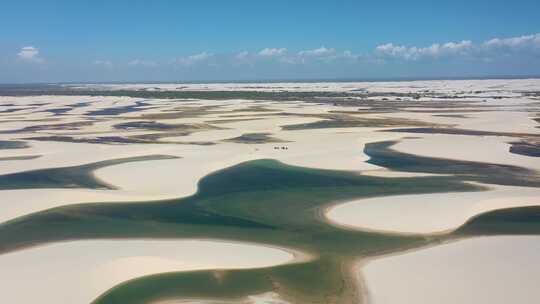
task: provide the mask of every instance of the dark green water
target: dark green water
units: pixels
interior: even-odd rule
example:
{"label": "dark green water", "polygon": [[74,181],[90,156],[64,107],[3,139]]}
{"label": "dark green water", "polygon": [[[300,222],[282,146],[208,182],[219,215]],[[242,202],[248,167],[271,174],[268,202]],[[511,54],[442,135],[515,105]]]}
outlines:
{"label": "dark green water", "polygon": [[464,180],[472,181],[491,184],[536,187],[540,187],[540,175],[536,171],[516,166],[446,159],[418,156],[397,151],[392,149],[392,146],[398,142],[393,141],[385,141],[381,142],[370,143],[365,146],[364,153],[370,156],[368,163],[398,171],[441,174],[448,174]]}

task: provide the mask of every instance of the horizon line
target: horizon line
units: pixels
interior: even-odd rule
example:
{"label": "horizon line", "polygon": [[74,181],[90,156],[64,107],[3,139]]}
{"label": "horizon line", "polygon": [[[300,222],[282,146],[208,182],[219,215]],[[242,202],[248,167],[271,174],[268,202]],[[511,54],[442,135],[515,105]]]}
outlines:
{"label": "horizon line", "polygon": [[406,76],[402,77],[367,77],[327,78],[276,78],[242,79],[234,79],[228,80],[224,79],[204,80],[143,80],[125,81],[121,80],[115,81],[67,81],[45,82],[16,82],[12,83],[6,82],[0,82],[0,86],[17,85],[63,85],[86,84],[167,84],[171,83],[178,84],[202,84],[225,83],[278,83],[285,82],[296,83],[339,82],[389,82],[412,81],[426,81],[449,80],[502,80],[506,79],[510,80],[517,79],[540,79],[540,74],[534,75],[495,75],[473,76],[444,76],[422,77],[410,77]]}

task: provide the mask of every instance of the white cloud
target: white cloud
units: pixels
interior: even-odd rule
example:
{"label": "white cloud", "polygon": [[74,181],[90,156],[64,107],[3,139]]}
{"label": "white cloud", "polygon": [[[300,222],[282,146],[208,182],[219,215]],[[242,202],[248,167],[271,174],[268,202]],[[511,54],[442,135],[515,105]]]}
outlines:
{"label": "white cloud", "polygon": [[95,65],[104,67],[109,68],[111,68],[113,65],[111,61],[107,60],[96,60],[92,63]]}
{"label": "white cloud", "polygon": [[287,51],[287,49],[285,48],[266,48],[257,53],[261,56],[272,57],[276,56],[280,56],[284,55]]}
{"label": "white cloud", "polygon": [[395,45],[392,43],[385,43],[387,44],[380,45],[376,47],[376,51],[382,53],[386,55],[395,56],[404,56],[404,54],[408,53],[408,49],[404,46],[399,46]]}
{"label": "white cloud", "polygon": [[183,57],[177,59],[174,61],[182,65],[186,65],[187,66],[192,65],[209,60],[210,59],[214,56],[213,54],[205,52],[201,52],[201,53],[191,55],[187,57]]}
{"label": "white cloud", "polygon": [[138,59],[135,59],[129,62],[128,63],[129,66],[133,66],[150,67],[156,67],[157,65],[157,63],[153,61],[150,61]]}
{"label": "white cloud", "polygon": [[538,34],[527,35],[515,37],[507,38],[495,38],[487,41],[482,44],[483,47],[488,48],[518,48],[529,47],[540,48],[540,33],[536,33]]}
{"label": "white cloud", "polygon": [[342,52],[335,52],[325,57],[322,58],[327,61],[336,60],[344,60],[349,62],[353,61],[357,61],[361,59],[366,59],[366,55],[362,54],[356,54],[348,50],[346,50]]}
{"label": "white cloud", "polygon": [[188,57],[189,60],[196,61],[203,61],[211,57],[213,55],[206,52],[202,52],[202,53],[192,55]]}
{"label": "white cloud", "polygon": [[473,45],[470,40],[464,40],[460,42],[448,42],[443,44],[435,43],[430,46],[421,48],[413,46],[409,47],[401,45],[394,45],[393,43],[389,43],[377,46],[375,50],[378,55],[384,55],[382,56],[401,58],[407,60],[417,60],[426,57],[436,57],[456,55],[464,55],[472,49]]}
{"label": "white cloud", "polygon": [[347,58],[357,58],[360,56],[358,55],[354,55],[350,50],[346,50],[342,53],[342,57]]}
{"label": "white cloud", "polygon": [[244,60],[250,57],[250,53],[247,51],[244,51],[237,53],[234,57],[239,60]]}
{"label": "white cloud", "polygon": [[43,59],[39,57],[39,50],[36,48],[32,46],[26,46],[21,48],[21,49],[17,54],[18,58],[23,61],[30,62],[43,62]]}
{"label": "white cloud", "polygon": [[234,65],[248,65],[252,66],[255,64],[257,57],[258,56],[247,51],[242,51],[235,54],[230,57],[230,62]]}
{"label": "white cloud", "polygon": [[350,61],[357,61],[361,59],[365,59],[366,56],[363,54],[355,54],[349,50],[346,50],[340,53],[336,53],[335,55],[331,56],[334,59],[338,59]]}
{"label": "white cloud", "polygon": [[384,58],[395,58],[407,60],[417,60],[427,58],[452,57],[473,57],[485,61],[486,59],[493,60],[493,57],[502,56],[512,54],[536,54],[540,53],[540,33],[535,34],[505,38],[494,38],[478,44],[475,44],[469,40],[465,40],[458,42],[435,43],[427,47],[406,46],[389,43],[377,46],[375,50],[375,55]]}
{"label": "white cloud", "polygon": [[469,49],[472,45],[472,41],[468,40],[463,40],[459,43],[449,42],[443,45],[443,49],[455,51],[461,51]]}
{"label": "white cloud", "polygon": [[322,47],[310,50],[306,50],[302,51],[299,52],[298,55],[303,57],[304,56],[327,56],[332,54],[335,53],[335,49],[331,48],[327,48],[323,46]]}
{"label": "white cloud", "polygon": [[328,48],[322,45],[322,47],[314,49],[300,51],[294,56],[288,57],[284,62],[295,64],[301,63],[304,64],[312,62],[325,62],[327,63],[346,60],[347,61],[354,61],[358,60],[362,56],[354,54],[348,50],[342,52],[338,52],[333,48]]}

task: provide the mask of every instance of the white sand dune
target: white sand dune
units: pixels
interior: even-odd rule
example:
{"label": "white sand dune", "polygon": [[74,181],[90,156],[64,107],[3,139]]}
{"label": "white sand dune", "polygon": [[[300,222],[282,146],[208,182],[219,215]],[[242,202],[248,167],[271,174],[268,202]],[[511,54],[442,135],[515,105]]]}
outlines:
{"label": "white sand dune", "polygon": [[[214,146],[199,146],[189,145],[176,147],[174,153],[165,153],[181,156],[181,159],[129,163],[103,168],[96,171],[96,176],[125,190],[132,190],[142,194],[149,195],[175,197],[185,196],[194,193],[199,179],[210,173],[245,161],[259,159],[275,159],[291,165],[301,166],[313,168],[356,171],[380,169],[381,168],[364,162],[369,158],[362,152],[366,143],[381,140],[388,135],[368,129],[364,131],[346,132],[308,130],[302,131],[284,131],[276,133],[276,137],[290,142],[281,143],[251,144],[222,143]],[[196,133],[191,136],[192,139],[204,140],[204,134]],[[286,146],[288,150],[273,149],[277,146]],[[246,124],[250,122],[241,122]]]}
{"label": "white sand dune", "polygon": [[377,258],[361,268],[361,272],[367,285],[370,303],[377,304],[411,303],[420,304],[456,304],[476,304],[480,303],[501,304],[515,303],[530,304],[538,303],[540,292],[538,285],[540,281],[540,265],[537,261],[540,244],[540,236],[500,236],[469,239],[399,255]]}
{"label": "white sand dune", "polygon": [[514,95],[512,90],[529,90],[537,88],[540,84],[540,79],[497,79],[493,80],[430,80],[387,82],[328,82],[290,83],[284,82],[280,83],[276,82],[268,83],[214,83],[178,84],[173,83],[169,84],[144,84],[140,83],[134,84],[85,84],[75,85],[76,87],[89,88],[98,88],[116,90],[129,90],[152,89],[159,88],[160,90],[173,91],[274,91],[305,92],[309,91],[328,92],[338,92],[364,89],[373,92],[418,92],[427,89],[442,93],[454,94],[459,93],[471,95],[475,91],[482,91],[484,92],[474,94],[481,96],[491,96],[494,91],[499,94],[504,93],[510,96]]}
{"label": "white sand dune", "polygon": [[417,234],[432,234],[448,232],[457,228],[462,225],[469,219],[479,214],[494,210],[515,207],[540,205],[540,189],[536,188],[501,186],[490,186],[491,190],[475,192],[442,193],[392,196],[381,197],[358,200],[338,205],[331,208],[326,212],[326,216],[331,223],[353,229],[394,233]]}
{"label": "white sand dune", "polygon": [[[428,156],[509,164],[540,169],[539,159],[508,153],[508,138],[447,135],[427,135],[380,132],[381,128],[348,128],[283,131],[280,126],[315,121],[319,118],[286,116],[268,116],[261,120],[237,121],[219,125],[228,129],[197,132],[172,139],[176,141],[200,142],[214,140],[219,143],[212,146],[163,144],[157,145],[136,144],[124,145],[109,145],[59,142],[31,142],[31,147],[23,150],[0,150],[0,157],[20,156],[24,150],[24,155],[43,155],[33,160],[2,162],[0,174],[66,166],[72,166],[111,159],[156,154],[182,157],[177,159],[128,163],[99,169],[94,173],[97,177],[120,188],[116,191],[70,190],[46,190],[2,191],[7,203],[0,217],[0,223],[23,215],[67,204],[102,201],[116,202],[129,201],[142,201],[183,197],[193,194],[200,179],[210,173],[245,161],[268,158],[278,160],[288,164],[315,168],[354,171],[369,175],[390,177],[401,176],[417,176],[426,174],[393,172],[365,162],[369,158],[362,152],[366,143],[387,140],[399,140],[408,135],[423,138],[403,140],[394,147],[399,151]],[[74,115],[63,116],[61,121],[71,122],[81,120],[77,117],[92,110],[136,104],[139,99],[126,97],[39,96],[35,97],[0,97],[0,101],[18,102],[22,105],[43,102],[52,102],[44,108],[55,108],[89,100],[89,105],[78,109]],[[293,113],[326,113],[331,110],[351,108],[295,102],[280,103],[272,102],[255,102],[244,100],[202,101],[206,105],[215,105],[217,110],[232,110],[245,109],[255,105]],[[126,120],[100,117],[93,126],[83,126],[81,130],[67,130],[65,134],[85,132],[92,134],[122,135],[122,130],[113,129],[113,125]],[[253,132],[264,132],[288,142],[284,143],[249,144],[226,143],[221,140]],[[160,108],[147,110],[143,113],[155,113],[178,106],[198,108],[198,104],[173,102],[164,100],[145,100],[151,104]],[[448,123],[448,117],[434,117],[429,113],[414,113],[406,114],[394,113],[381,116],[419,119],[437,123]],[[218,118],[221,114],[211,114],[194,117],[164,120],[168,123],[199,123]],[[480,126],[485,121],[489,127],[494,121],[489,115],[499,112],[486,112],[469,119],[457,120]],[[523,113],[509,112],[494,117],[501,121],[523,119],[529,129],[532,120],[526,118]],[[458,87],[454,82],[428,82],[417,86],[437,84],[439,90],[446,91],[448,85]],[[376,87],[404,87],[408,84],[372,83]],[[6,129],[36,124],[36,122],[14,122],[15,125],[5,125]],[[122,117],[138,117],[142,112],[121,114]],[[473,82],[472,87],[489,86],[484,82]],[[41,111],[24,116],[46,117]],[[528,87],[529,80],[513,84]],[[250,116],[257,112],[230,112]],[[13,139],[13,135],[0,135],[0,139]],[[148,131],[129,131],[128,134],[143,134]],[[35,136],[35,133],[23,133],[20,137]],[[277,146],[287,146],[287,150],[273,149]],[[51,133],[63,134],[62,130]],[[367,115],[377,117],[381,115]]]}
{"label": "white sand dune", "polygon": [[0,281],[2,282],[1,303],[18,303],[22,304],[43,303],[89,303],[104,292],[120,283],[136,278],[160,273],[210,269],[237,269],[266,267],[306,260],[307,256],[294,251],[244,243],[203,240],[100,240],[98,241],[78,241],[59,243],[36,247],[12,253],[0,255]]}

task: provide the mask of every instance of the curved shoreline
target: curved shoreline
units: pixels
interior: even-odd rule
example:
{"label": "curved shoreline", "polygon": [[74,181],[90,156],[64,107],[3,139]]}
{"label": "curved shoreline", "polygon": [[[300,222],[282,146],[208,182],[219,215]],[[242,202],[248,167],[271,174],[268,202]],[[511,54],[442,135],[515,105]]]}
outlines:
{"label": "curved shoreline", "polygon": [[[521,207],[540,206],[540,190],[523,187],[489,186],[477,183],[472,183],[487,190],[476,192],[457,192],[448,194],[440,193],[387,196],[356,200],[338,204],[325,208],[323,215],[328,222],[335,226],[358,231],[408,236],[438,236],[448,234],[458,229],[477,216],[497,210]],[[424,224],[428,219],[434,223],[432,226],[418,226],[422,219]],[[427,207],[433,207],[434,200],[445,206],[433,209]],[[416,217],[404,217],[404,210]],[[416,198],[422,201],[411,206],[412,201]],[[520,193],[527,192],[527,195],[512,195],[516,192]],[[503,196],[506,191],[510,196]],[[372,220],[380,218],[379,222]],[[399,220],[402,224],[396,224]],[[446,221],[442,216],[447,217]]]}
{"label": "curved shoreline", "polygon": [[[136,240],[117,239],[111,240],[71,241],[44,245],[2,255],[0,261],[2,265],[2,281],[11,286],[3,295],[4,299],[19,302],[70,303],[89,303],[112,287],[130,280],[150,275],[180,271],[241,269],[262,268],[309,261],[314,256],[292,249],[244,242],[204,239],[164,240],[154,240],[144,239]],[[54,279],[43,281],[39,276],[47,269],[58,274]],[[32,286],[32,290],[43,289],[43,291],[22,295],[18,292],[32,285],[32,279],[37,285]],[[17,269],[24,264],[34,265],[21,272]],[[54,263],[43,258],[47,256],[56,256]],[[245,257],[248,251],[252,257],[252,261]],[[94,254],[86,254],[91,247]],[[85,292],[78,287],[86,285]],[[22,299],[34,297],[34,301]],[[93,290],[94,295],[90,296],[89,290]],[[79,266],[72,265],[74,261]],[[74,288],[68,288],[71,283]],[[61,291],[58,286],[63,286]],[[82,268],[88,268],[85,272]],[[217,259],[218,254],[222,257]]]}

